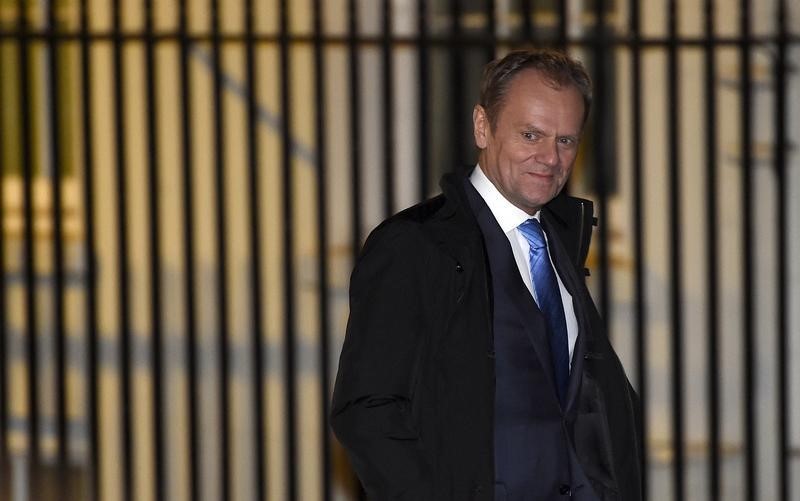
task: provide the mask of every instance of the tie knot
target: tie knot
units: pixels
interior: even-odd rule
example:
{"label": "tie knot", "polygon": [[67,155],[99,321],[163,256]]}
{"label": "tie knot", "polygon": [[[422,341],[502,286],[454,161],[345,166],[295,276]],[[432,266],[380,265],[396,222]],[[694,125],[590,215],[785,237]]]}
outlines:
{"label": "tie knot", "polygon": [[539,249],[546,246],[546,243],[543,230],[539,221],[533,218],[527,220],[520,225],[518,227],[528,242],[533,249]]}

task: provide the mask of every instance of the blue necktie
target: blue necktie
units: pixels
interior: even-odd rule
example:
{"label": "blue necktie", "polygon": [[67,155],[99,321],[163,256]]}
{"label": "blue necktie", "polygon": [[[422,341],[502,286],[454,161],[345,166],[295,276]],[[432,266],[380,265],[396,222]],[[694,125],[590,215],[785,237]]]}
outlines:
{"label": "blue necktie", "polygon": [[569,356],[568,339],[564,309],[556,276],[550,260],[546,242],[542,228],[538,220],[530,218],[518,227],[530,245],[530,252],[529,257],[532,277],[538,305],[547,322],[552,361],[557,391],[559,399],[564,404],[569,380]]}

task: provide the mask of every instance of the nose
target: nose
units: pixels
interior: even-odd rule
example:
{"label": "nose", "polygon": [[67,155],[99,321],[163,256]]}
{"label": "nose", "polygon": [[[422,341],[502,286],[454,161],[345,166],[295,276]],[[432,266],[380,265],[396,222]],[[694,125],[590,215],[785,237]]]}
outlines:
{"label": "nose", "polygon": [[549,139],[539,142],[535,157],[535,159],[538,163],[552,167],[557,165],[559,161],[559,154],[557,144],[555,138],[548,138]]}

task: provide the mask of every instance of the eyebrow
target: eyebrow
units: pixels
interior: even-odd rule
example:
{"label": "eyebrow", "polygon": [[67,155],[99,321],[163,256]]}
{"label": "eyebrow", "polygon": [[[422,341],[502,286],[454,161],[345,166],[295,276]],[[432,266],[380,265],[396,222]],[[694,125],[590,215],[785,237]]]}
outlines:
{"label": "eyebrow", "polygon": [[[539,127],[529,123],[527,123],[522,125],[522,129],[526,131],[530,131],[542,135],[547,135],[544,130]],[[576,140],[580,137],[581,133],[565,134],[561,134],[554,136],[557,138],[568,138]]]}
{"label": "eyebrow", "polygon": [[529,123],[525,123],[527,124],[523,124],[522,128],[526,131],[531,131],[537,133],[537,134],[546,135],[545,131],[539,127]]}

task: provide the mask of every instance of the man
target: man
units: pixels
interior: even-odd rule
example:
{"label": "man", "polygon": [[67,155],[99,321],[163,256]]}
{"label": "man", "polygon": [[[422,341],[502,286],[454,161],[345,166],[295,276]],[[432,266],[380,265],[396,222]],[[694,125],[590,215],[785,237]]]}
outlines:
{"label": "man", "polygon": [[449,175],[442,180],[443,194],[397,214],[376,228],[368,239],[351,277],[351,312],[334,392],[331,420],[332,428],[346,449],[370,499],[437,500],[641,500],[637,399],[607,338],[583,279],[593,216],[592,203],[561,194],[573,166],[591,98],[590,80],[580,63],[554,51],[518,51],[486,66],[479,103],[473,111],[474,137],[480,151],[477,165],[468,177]]}

